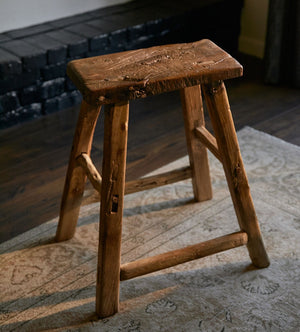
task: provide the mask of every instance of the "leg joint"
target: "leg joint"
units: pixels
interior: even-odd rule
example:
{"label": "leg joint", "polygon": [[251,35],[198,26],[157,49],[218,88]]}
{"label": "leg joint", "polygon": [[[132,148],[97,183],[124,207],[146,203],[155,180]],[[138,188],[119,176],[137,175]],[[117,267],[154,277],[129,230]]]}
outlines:
{"label": "leg joint", "polygon": [[224,87],[223,81],[219,80],[206,85],[205,86],[206,93],[207,93],[212,96],[213,96],[223,91]]}

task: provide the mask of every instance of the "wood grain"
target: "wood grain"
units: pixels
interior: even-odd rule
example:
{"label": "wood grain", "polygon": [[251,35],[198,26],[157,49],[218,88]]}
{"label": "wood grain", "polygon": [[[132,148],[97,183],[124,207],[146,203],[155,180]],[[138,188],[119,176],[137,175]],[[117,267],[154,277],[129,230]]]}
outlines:
{"label": "wood grain", "polygon": [[192,177],[191,167],[187,166],[176,170],[174,170],[156,175],[151,176],[136,180],[126,182],[125,187],[125,194],[129,194],[162,186],[184,180]]}
{"label": "wood grain", "polygon": [[149,48],[106,55],[73,61],[68,64],[67,73],[81,93],[86,101],[91,104],[106,104],[115,103],[124,100],[136,99],[180,89],[202,83],[208,83],[216,80],[234,78],[242,75],[242,66],[228,54],[209,40],[202,40],[197,42],[159,46]]}
{"label": "wood grain", "polygon": [[88,178],[91,182],[94,188],[99,192],[101,192],[102,180],[102,178],[92,161],[88,154],[84,153],[81,154],[81,155],[76,158],[77,163],[84,169],[86,174]]}
{"label": "wood grain", "polygon": [[122,223],[125,182],[125,176],[127,145],[129,106],[129,101],[118,104],[106,106],[105,110],[104,129],[103,164],[102,169],[102,184],[101,199],[98,262],[96,293],[96,311],[99,317],[106,317],[112,315],[118,311],[119,303],[119,281],[120,267],[121,245]]}
{"label": "wood grain", "polygon": [[215,137],[203,126],[200,126],[195,128],[195,134],[198,139],[211,151],[218,160],[222,162]]}
{"label": "wood grain", "polygon": [[[147,190],[173,183],[191,178],[192,174],[190,165],[179,169],[139,179],[126,182],[125,185],[125,195],[145,190]],[[84,197],[81,205],[85,205],[101,201],[100,200],[100,195],[101,191],[95,188],[97,190],[88,190],[84,193]]]}
{"label": "wood grain", "polygon": [[96,124],[100,111],[100,107],[89,105],[83,101],[81,107],[75,132],[73,140],[73,143],[70,155],[68,167],[63,194],[61,202],[59,222],[56,234],[56,241],[63,241],[72,238],[75,232],[78,217],[86,179],[86,175],[82,167],[78,166],[76,159],[83,152],[90,156],[93,136]]}
{"label": "wood grain", "polygon": [[254,265],[258,267],[266,267],[270,264],[269,259],[264,246],[250,191],[249,185],[240,151],[232,116],[224,83],[221,80],[208,85],[204,85],[204,93],[207,106],[213,126],[227,181],[231,196],[234,206],[241,230],[248,234],[248,245],[249,254]]}
{"label": "wood grain", "polygon": [[194,195],[196,201],[204,201],[212,198],[212,189],[209,168],[208,157],[206,147],[195,137],[195,128],[199,126],[204,126],[205,124],[202,99],[200,85],[186,88],[180,90],[184,122],[187,146],[192,173],[192,179]]}
{"label": "wood grain", "polygon": [[244,232],[237,232],[217,238],[183,248],[175,250],[155,256],[147,258],[124,264],[121,266],[120,279],[122,280],[126,280],[157,271],[180,264],[193,260],[201,258],[220,252],[247,244],[248,238],[247,234]]}

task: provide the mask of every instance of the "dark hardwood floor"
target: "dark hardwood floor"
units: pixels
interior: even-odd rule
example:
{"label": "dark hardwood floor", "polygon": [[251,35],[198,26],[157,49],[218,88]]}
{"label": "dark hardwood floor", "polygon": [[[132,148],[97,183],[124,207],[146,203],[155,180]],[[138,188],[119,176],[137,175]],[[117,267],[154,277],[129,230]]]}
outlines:
{"label": "dark hardwood floor", "polygon": [[[0,242],[7,240],[58,215],[60,201],[72,138],[78,112],[78,107],[50,115],[32,122],[1,131],[0,138]],[[178,93],[167,94],[131,102],[128,150],[127,180],[129,180],[143,175],[186,154],[186,148],[180,102]],[[237,130],[245,126],[250,126],[300,146],[300,91],[292,88],[267,86],[246,71],[246,78],[238,79],[227,83],[229,98]],[[103,125],[102,116],[100,116],[94,140],[92,155],[94,161],[100,168],[101,160]],[[210,130],[209,119],[207,125]]]}

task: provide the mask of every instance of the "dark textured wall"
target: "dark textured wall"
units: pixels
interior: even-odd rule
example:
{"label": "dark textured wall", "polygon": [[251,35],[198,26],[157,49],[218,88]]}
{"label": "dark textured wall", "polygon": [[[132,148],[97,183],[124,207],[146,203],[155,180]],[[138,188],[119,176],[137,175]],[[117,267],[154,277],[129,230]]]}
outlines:
{"label": "dark textured wall", "polygon": [[42,116],[80,103],[81,97],[70,80],[65,75],[67,61],[74,59],[169,43],[188,42],[205,38],[209,38],[231,53],[237,50],[238,37],[240,30],[240,16],[242,5],[242,0],[216,0],[156,1],[139,0],[120,5],[104,8],[90,12],[22,29],[15,30],[0,34],[0,128],[6,128],[15,124]]}

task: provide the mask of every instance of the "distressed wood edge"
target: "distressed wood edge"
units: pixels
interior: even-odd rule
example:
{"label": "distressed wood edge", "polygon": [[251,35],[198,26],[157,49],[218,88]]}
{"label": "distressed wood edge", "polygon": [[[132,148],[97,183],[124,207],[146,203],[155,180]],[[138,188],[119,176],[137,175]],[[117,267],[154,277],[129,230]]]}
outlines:
{"label": "distressed wood edge", "polygon": [[[135,81],[133,82],[129,81],[125,82],[124,86],[115,88],[110,87],[101,89],[94,90],[84,83],[85,83],[80,73],[76,69],[76,64],[84,59],[78,59],[70,61],[67,65],[66,73],[81,93],[84,99],[87,104],[98,105],[118,103],[124,100],[132,100],[146,97],[166,92],[178,90],[196,85],[208,84],[218,80],[224,80],[231,79],[243,76],[243,66],[233,57],[213,42],[207,39],[203,39],[190,43],[179,43],[148,47],[139,49],[140,50],[150,51],[158,47],[164,47],[168,48],[188,44],[205,43],[209,43],[221,50],[224,54],[224,58],[220,62],[228,60],[230,62],[227,68],[215,68],[212,70],[203,71],[200,76],[197,72],[193,73],[189,73],[185,76],[178,78],[178,76],[170,77],[165,80],[155,81],[147,80],[143,80],[139,82]],[[125,56],[133,50],[118,53],[121,55],[124,54]],[[89,58],[91,62],[94,59],[103,55]],[[110,54],[107,54],[102,56],[107,56]]]}
{"label": "distressed wood edge", "polygon": [[129,100],[124,102],[106,107],[104,111],[104,133],[103,150],[102,179],[100,214],[98,260],[96,287],[96,312],[99,317],[104,318],[118,312],[119,306],[120,281],[119,277],[120,273],[121,255],[122,226],[124,195],[128,131],[129,107]]}
{"label": "distressed wood edge", "polygon": [[[115,88],[107,88],[100,91],[96,91],[90,90],[88,86],[84,86],[74,83],[81,93],[86,103],[94,105],[112,104],[121,102],[123,100],[132,100],[145,98],[163,93],[175,91],[198,85],[209,84],[217,80],[226,80],[241,77],[244,71],[240,68],[236,68],[230,71],[230,75],[225,71],[220,71],[217,75],[217,72],[204,74],[202,78],[196,78],[192,76],[184,77],[178,82],[178,78],[171,78],[167,80],[161,81],[157,84],[156,82],[148,82],[147,84],[136,82],[133,85]],[[69,76],[73,82],[76,82],[77,78],[73,76]],[[113,95],[113,97],[109,96]]]}

